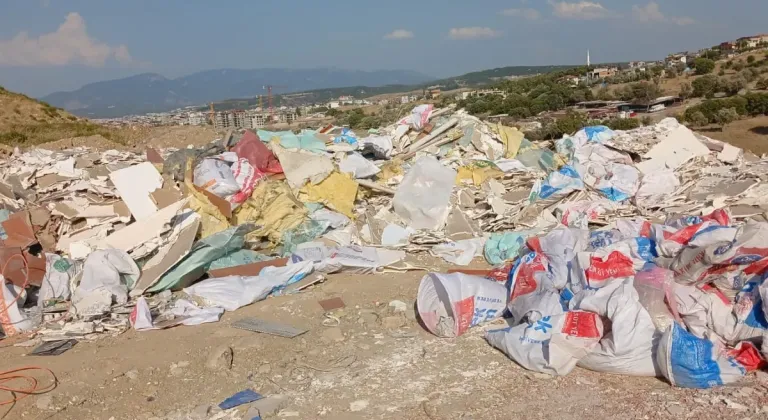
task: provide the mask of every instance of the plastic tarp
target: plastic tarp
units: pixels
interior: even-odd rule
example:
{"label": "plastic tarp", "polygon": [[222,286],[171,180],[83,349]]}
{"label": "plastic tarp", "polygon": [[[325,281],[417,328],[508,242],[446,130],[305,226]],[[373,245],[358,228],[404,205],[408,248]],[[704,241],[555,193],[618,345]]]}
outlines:
{"label": "plastic tarp", "polygon": [[313,261],[302,261],[282,267],[266,267],[262,269],[258,276],[232,276],[208,279],[183,289],[188,295],[202,298],[210,306],[220,307],[228,311],[234,311],[242,307],[263,299],[272,294],[278,292],[285,287],[301,280],[308,274],[312,272],[313,266]]}
{"label": "plastic tarp", "polygon": [[73,293],[72,301],[79,314],[94,314],[106,312],[113,302],[120,304],[126,303],[128,299],[128,292],[139,278],[141,271],[131,257],[125,251],[114,249],[93,251],[85,261],[82,269],[80,283]]}
{"label": "plastic tarp", "polygon": [[412,229],[426,229],[439,230],[445,223],[450,211],[450,199],[457,173],[455,171],[440,164],[434,157],[426,156],[417,160],[407,173],[396,191],[393,201],[394,210]]}
{"label": "plastic tarp", "polygon": [[248,224],[230,228],[222,232],[214,234],[195,243],[189,253],[180,261],[163,275],[156,284],[146,290],[151,293],[160,292],[166,290],[179,290],[188,286],[203,276],[212,262],[236,250],[242,249],[245,242],[245,235],[251,231],[254,226]]}
{"label": "plastic tarp", "polygon": [[209,266],[209,270],[213,270],[249,264],[265,261],[272,260],[273,258],[264,255],[255,251],[246,249],[241,249],[230,253],[220,258],[213,261]]}
{"label": "plastic tarp", "polygon": [[533,233],[529,231],[522,231],[518,232],[513,232],[493,233],[485,243],[484,250],[484,255],[489,264],[494,265],[502,264],[503,262],[517,258],[520,250],[525,246],[526,239]]}
{"label": "plastic tarp", "polygon": [[370,160],[366,159],[358,153],[350,153],[343,158],[339,163],[339,170],[343,173],[349,173],[355,178],[369,178],[379,173],[380,169],[374,164]]}
{"label": "plastic tarp", "polygon": [[538,180],[534,185],[529,198],[530,202],[534,202],[540,199],[558,198],[566,195],[574,191],[583,189],[584,185],[577,171],[571,166],[566,165],[556,172],[551,172],[545,181]]}

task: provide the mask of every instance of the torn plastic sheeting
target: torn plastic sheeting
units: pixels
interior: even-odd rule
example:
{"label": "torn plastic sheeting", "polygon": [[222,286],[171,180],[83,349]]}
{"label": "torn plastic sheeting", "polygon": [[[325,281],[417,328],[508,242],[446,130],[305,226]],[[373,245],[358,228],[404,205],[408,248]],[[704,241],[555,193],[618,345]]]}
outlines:
{"label": "torn plastic sheeting", "polygon": [[507,310],[514,323],[518,323],[526,319],[534,321],[544,316],[559,314],[568,309],[561,301],[560,293],[555,289],[551,274],[548,271],[548,263],[544,256],[535,252],[530,252],[518,259],[509,271],[506,285],[509,295]]}
{"label": "torn plastic sheeting", "polygon": [[78,313],[82,312],[80,303],[84,301],[91,295],[102,295],[107,297],[106,305],[107,310],[112,303],[125,304],[128,299],[128,292],[139,278],[141,271],[132,258],[124,251],[116,249],[93,251],[85,261],[80,277],[80,283],[73,293],[72,302],[77,309]]}
{"label": "torn plastic sheeting", "polygon": [[596,313],[582,311],[571,311],[560,314],[544,316],[537,320],[506,328],[488,331],[484,337],[494,347],[502,351],[510,358],[526,369],[556,376],[564,376],[571,372],[579,361],[588,355],[597,345],[604,332],[603,322]]}
{"label": "torn plastic sheeting", "polygon": [[242,307],[263,299],[289,285],[299,281],[312,271],[314,264],[310,261],[305,261],[282,267],[265,267],[258,276],[245,277],[241,276],[233,276],[208,279],[183,289],[188,295],[202,298],[211,306],[221,307],[228,311],[234,311]]}
{"label": "torn plastic sheeting", "polygon": [[514,172],[527,172],[532,169],[523,164],[522,162],[516,159],[501,159],[494,161],[494,163],[498,169],[505,173]]}
{"label": "torn plastic sheeting", "polygon": [[264,267],[283,267],[289,262],[289,258],[277,258],[263,261],[244,264],[225,268],[211,269],[208,272],[208,276],[212,278],[216,277],[241,276],[247,277],[248,276],[257,276]]}
{"label": "torn plastic sheeting", "polygon": [[340,213],[325,208],[321,208],[314,211],[309,215],[312,220],[323,222],[328,222],[330,228],[335,229],[342,228],[350,223],[350,219],[346,216]]}
{"label": "torn plastic sheeting", "polygon": [[245,249],[239,249],[223,256],[211,262],[208,268],[210,270],[214,270],[250,264],[274,259],[273,257],[269,257],[253,250]]}
{"label": "torn plastic sheeting", "polygon": [[358,184],[346,174],[341,174],[337,172],[333,172],[323,181],[315,185],[306,185],[302,188],[300,196],[304,201],[309,202],[321,203],[334,210],[348,217],[353,217],[354,213],[354,202],[357,196]]}
{"label": "torn plastic sheeting", "polygon": [[577,201],[559,204],[555,209],[554,213],[558,221],[564,225],[570,227],[574,227],[583,229],[587,229],[589,222],[597,219],[608,211],[616,209],[616,203],[605,199],[599,200],[587,200]]}
{"label": "torn plastic sheeting", "polygon": [[169,326],[182,325],[192,326],[219,321],[224,312],[224,309],[215,307],[211,308],[201,308],[189,301],[184,299],[179,299],[174,302],[174,305],[169,312],[174,316],[173,320],[162,322],[163,326],[159,327],[154,324],[149,306],[144,297],[142,295],[137,301],[135,306],[130,315],[129,319],[132,327],[138,331],[151,330],[165,328]]}
{"label": "torn plastic sheeting", "polygon": [[463,181],[468,180],[472,182],[475,186],[481,186],[487,179],[494,178],[501,178],[505,174],[497,168],[495,164],[489,161],[476,160],[470,164],[459,167],[456,179],[456,184],[459,185],[463,184]]}
{"label": "torn plastic sheeting", "polygon": [[661,376],[661,372],[656,363],[656,345],[661,335],[657,330],[650,315],[640,302],[631,277],[623,280],[614,282],[598,290],[587,290],[577,294],[570,302],[571,308],[593,312],[611,320],[611,329],[600,341],[599,345],[588,355],[579,361],[578,365],[594,371],[635,376]]}
{"label": "torn plastic sheeting", "polygon": [[628,278],[634,278],[636,273],[635,264],[631,257],[626,255],[619,251],[612,251],[606,256],[588,252],[580,252],[572,263],[571,278],[570,284],[573,292],[577,293],[583,290],[598,289],[606,286],[616,281],[622,281]]}
{"label": "torn plastic sheeting", "polygon": [[369,136],[359,140],[362,148],[361,152],[365,154],[372,154],[379,159],[390,159],[394,148],[392,138],[393,137],[377,135],[375,136]]}
{"label": "torn plastic sheeting", "polygon": [[434,105],[430,104],[423,104],[414,108],[411,112],[411,114],[400,120],[398,124],[405,125],[409,125],[415,129],[416,131],[420,131],[427,123],[433,111]]}
{"label": "torn plastic sheeting", "polygon": [[272,152],[260,139],[258,135],[247,129],[242,138],[231,150],[236,153],[239,158],[247,159],[251,166],[264,173],[283,173],[282,167],[276,156]]}
{"label": "torn plastic sheeting", "polygon": [[545,181],[537,180],[533,187],[529,200],[532,203],[540,199],[545,199],[564,196],[576,190],[581,190],[585,187],[578,173],[573,167],[566,165],[556,172],[551,173]]}
{"label": "torn plastic sheeting", "polygon": [[381,245],[387,247],[394,247],[408,245],[410,236],[415,232],[412,229],[403,227],[393,223],[389,223],[383,230],[381,234]]}
{"label": "torn plastic sheeting", "polygon": [[326,221],[307,220],[298,226],[283,233],[282,244],[283,242],[283,251],[282,255],[285,257],[290,256],[296,249],[299,244],[313,241],[326,232],[330,225],[330,222]]}
{"label": "torn plastic sheeting", "polygon": [[581,147],[590,142],[597,143],[605,143],[610,141],[615,135],[614,131],[607,127],[601,125],[599,126],[591,126],[583,128],[578,131],[571,137],[574,144],[577,148]]}
{"label": "torn plastic sheeting", "polygon": [[553,171],[565,164],[565,163],[561,157],[548,149],[540,148],[528,140],[524,138],[521,143],[516,159],[523,163],[526,166],[530,168],[537,168],[548,172]]}
{"label": "torn plastic sheeting", "polygon": [[527,244],[530,249],[535,252],[544,255],[547,259],[554,287],[561,290],[566,287],[569,276],[569,270],[570,262],[575,258],[577,253],[585,250],[589,239],[589,231],[582,229],[569,228],[561,225],[542,236],[528,238]]}
{"label": "torn plastic sheeting", "polygon": [[358,153],[351,153],[342,158],[342,159],[339,163],[339,170],[343,173],[349,173],[355,178],[368,178],[378,174],[381,170],[373,163]]}
{"label": "torn plastic sheeting", "polygon": [[246,236],[247,241],[260,241],[262,237],[267,237],[272,244],[279,244],[285,231],[295,228],[305,220],[308,212],[305,206],[296,199],[285,182],[268,180],[257,185],[250,199],[243,203],[232,218],[233,224],[254,223],[258,228]]}
{"label": "torn plastic sheeting", "polygon": [[454,242],[450,242],[434,246],[429,252],[434,256],[440,257],[449,262],[457,265],[464,266],[469,265],[474,258],[483,255],[483,249],[487,239],[483,237],[477,238],[461,240]]}
{"label": "torn plastic sheeting", "polygon": [[403,260],[406,255],[404,251],[383,249],[379,248],[355,246],[346,246],[334,249],[331,255],[330,262],[334,264],[341,264],[342,266],[351,268],[376,269],[397,263]]}
{"label": "torn plastic sheeting", "polygon": [[395,212],[413,229],[423,229],[438,230],[443,227],[450,211],[450,199],[457,173],[455,171],[442,165],[434,157],[426,156],[416,161],[405,176],[398,188],[392,202]]}
{"label": "torn plastic sheeting", "polygon": [[632,161],[629,156],[612,150],[600,144],[590,144],[576,150],[573,159],[573,165],[585,185],[595,188],[612,201],[624,201],[634,196],[638,189],[640,173],[632,166]]}
{"label": "torn plastic sheeting", "polygon": [[671,169],[663,169],[643,176],[639,187],[637,191],[636,196],[639,202],[645,205],[649,205],[656,204],[675,192],[679,188],[680,184],[678,177]]}
{"label": "torn plastic sheeting", "polygon": [[671,271],[658,266],[652,263],[648,263],[635,275],[634,286],[638,294],[638,300],[648,312],[652,320],[657,331],[663,333],[671,325],[676,321],[683,322],[677,311],[677,304],[674,293],[674,273]]}
{"label": "torn plastic sheeting", "polygon": [[420,317],[429,331],[439,337],[450,338],[460,336],[473,326],[498,318],[503,314],[506,303],[506,288],[502,285],[486,278],[458,273],[449,274],[429,273],[421,279],[417,295],[417,307]]}
{"label": "torn plastic sheeting", "polygon": [[251,196],[256,185],[266,177],[266,174],[255,168],[246,159],[240,158],[232,166],[232,173],[239,188],[239,191],[229,198],[234,207],[241,204]]}
{"label": "torn plastic sheeting", "polygon": [[355,132],[348,128],[342,128],[341,134],[333,139],[333,142],[337,144],[340,143],[344,143],[352,145],[356,145],[358,143],[357,136]]}
{"label": "torn plastic sheeting", "polygon": [[172,268],[165,273],[155,285],[149,288],[147,292],[154,293],[166,290],[179,290],[197,281],[207,270],[210,263],[230,253],[243,247],[246,234],[253,230],[254,226],[245,224],[230,228],[222,232],[214,234],[195,243],[188,254]]}
{"label": "torn plastic sheeting", "polygon": [[674,386],[704,389],[736,382],[760,365],[761,358],[759,353],[752,343],[743,342],[734,350],[727,352],[722,352],[714,343],[707,339],[694,336],[676,323],[667,329],[659,343],[657,353],[657,362],[664,377]]}
{"label": "torn plastic sheeting", "polygon": [[335,170],[332,161],[326,156],[313,153],[301,150],[287,150],[272,142],[273,148],[281,164],[288,182],[292,188],[301,188],[306,182],[316,184],[324,180]]}
{"label": "torn plastic sheeting", "polygon": [[493,233],[485,243],[484,250],[484,255],[489,264],[494,265],[499,265],[506,261],[516,259],[520,251],[525,245],[526,239],[534,233],[530,231],[521,231],[517,232],[513,232]]}
{"label": "torn plastic sheeting", "polygon": [[516,128],[504,126],[502,124],[498,124],[497,129],[499,133],[501,140],[505,147],[504,158],[508,159],[512,159],[516,157],[522,141],[524,137],[524,134]]}

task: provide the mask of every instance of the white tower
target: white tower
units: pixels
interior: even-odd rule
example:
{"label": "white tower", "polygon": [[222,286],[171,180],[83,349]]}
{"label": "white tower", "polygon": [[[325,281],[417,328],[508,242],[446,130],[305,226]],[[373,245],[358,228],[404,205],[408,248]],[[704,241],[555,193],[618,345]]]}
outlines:
{"label": "white tower", "polygon": [[590,53],[588,48],[587,53],[587,67],[590,67]]}

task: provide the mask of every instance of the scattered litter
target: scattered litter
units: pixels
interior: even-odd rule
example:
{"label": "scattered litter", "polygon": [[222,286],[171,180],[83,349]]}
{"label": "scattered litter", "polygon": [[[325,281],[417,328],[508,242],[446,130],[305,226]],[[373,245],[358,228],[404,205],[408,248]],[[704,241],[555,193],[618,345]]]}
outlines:
{"label": "scattered litter", "polygon": [[251,389],[247,389],[234,394],[223,401],[219,404],[219,408],[223,410],[227,410],[238,406],[256,401],[264,398],[261,394],[257,393]]}
{"label": "scattered litter", "polygon": [[64,340],[50,341],[42,343],[29,353],[29,355],[36,356],[56,356],[61,354],[69,350],[77,344],[77,340],[72,339],[68,340]]}
{"label": "scattered litter", "polygon": [[342,308],[346,306],[342,299],[339,297],[335,297],[317,302],[322,307],[324,311],[328,312],[333,310]]}
{"label": "scattered litter", "polygon": [[254,332],[259,332],[289,338],[294,338],[307,332],[309,330],[297,328],[283,324],[268,321],[255,318],[245,318],[232,323],[231,326],[234,328],[242,329]]}

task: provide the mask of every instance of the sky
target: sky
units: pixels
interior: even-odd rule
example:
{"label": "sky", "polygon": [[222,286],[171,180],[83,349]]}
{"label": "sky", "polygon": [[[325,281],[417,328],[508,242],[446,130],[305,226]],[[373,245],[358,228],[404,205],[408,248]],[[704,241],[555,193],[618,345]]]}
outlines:
{"label": "sky", "polygon": [[0,86],[37,97],[60,90],[73,90],[88,83],[153,71],[171,78],[206,70],[224,68],[338,68],[358,70],[413,70],[441,78],[489,68],[517,65],[584,64],[588,48],[593,63],[661,59],[668,53],[683,50],[696,50],[743,36],[768,32],[768,0],[598,0],[588,1],[530,0],[430,0],[412,1],[390,0],[225,0],[221,1],[189,0],[0,0]]}

